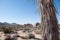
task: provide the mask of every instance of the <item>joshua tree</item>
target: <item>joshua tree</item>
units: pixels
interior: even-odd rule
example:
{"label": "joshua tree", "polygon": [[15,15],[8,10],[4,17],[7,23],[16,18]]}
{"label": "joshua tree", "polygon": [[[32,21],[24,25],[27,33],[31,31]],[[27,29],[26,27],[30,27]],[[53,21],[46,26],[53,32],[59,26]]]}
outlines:
{"label": "joshua tree", "polygon": [[56,15],[56,10],[54,5],[53,0],[40,0],[40,4],[41,14],[41,18],[42,30],[42,40],[59,40],[59,37],[58,26]]}

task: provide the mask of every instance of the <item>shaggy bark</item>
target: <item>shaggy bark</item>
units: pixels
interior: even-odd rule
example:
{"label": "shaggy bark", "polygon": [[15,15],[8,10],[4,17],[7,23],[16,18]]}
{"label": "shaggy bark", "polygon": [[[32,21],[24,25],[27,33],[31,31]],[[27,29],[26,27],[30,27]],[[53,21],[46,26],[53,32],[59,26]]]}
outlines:
{"label": "shaggy bark", "polygon": [[56,15],[56,11],[53,3],[53,0],[40,0],[41,13],[41,17],[42,27],[42,40],[59,40],[59,37],[58,26]]}

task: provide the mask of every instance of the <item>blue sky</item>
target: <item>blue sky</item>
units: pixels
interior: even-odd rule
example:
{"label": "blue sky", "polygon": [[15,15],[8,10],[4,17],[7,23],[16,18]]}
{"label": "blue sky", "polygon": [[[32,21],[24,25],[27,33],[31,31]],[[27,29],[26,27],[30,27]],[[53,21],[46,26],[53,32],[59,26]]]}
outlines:
{"label": "blue sky", "polygon": [[[37,22],[40,22],[40,15],[38,14],[36,14],[36,5],[34,5],[31,1],[23,0],[0,0],[0,22],[2,22],[15,23],[21,24],[32,23],[33,24]],[[58,0],[56,4],[56,5],[58,9],[58,14],[60,10],[60,9],[59,5],[60,6],[58,3]],[[60,16],[59,15],[59,17],[60,17]],[[59,20],[59,22],[60,22],[60,21]]]}

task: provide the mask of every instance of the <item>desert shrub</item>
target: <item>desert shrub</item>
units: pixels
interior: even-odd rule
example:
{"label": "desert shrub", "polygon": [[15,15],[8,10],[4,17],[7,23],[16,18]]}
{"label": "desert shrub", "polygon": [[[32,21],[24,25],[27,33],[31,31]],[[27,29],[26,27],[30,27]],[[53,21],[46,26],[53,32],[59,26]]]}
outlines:
{"label": "desert shrub", "polygon": [[11,40],[11,36],[10,35],[6,35],[6,36],[5,40]]}
{"label": "desert shrub", "polygon": [[7,37],[3,40],[16,40],[18,39],[14,37],[10,37],[12,36],[8,34],[4,35]]}
{"label": "desert shrub", "polygon": [[12,32],[8,29],[6,29],[5,28],[4,33],[10,33]]}
{"label": "desert shrub", "polygon": [[9,28],[3,27],[2,28],[4,33],[11,33],[11,30]]}
{"label": "desert shrub", "polygon": [[29,35],[29,39],[34,38],[35,38],[35,34],[34,36],[31,32]]}
{"label": "desert shrub", "polygon": [[16,34],[14,34],[16,35],[12,37],[20,37],[20,35]]}
{"label": "desert shrub", "polygon": [[29,33],[28,35],[24,36],[20,36],[20,38],[25,39],[34,39],[35,37],[35,35]]}
{"label": "desert shrub", "polygon": [[6,36],[5,40],[17,40],[17,37],[11,37],[11,35],[6,35]]}

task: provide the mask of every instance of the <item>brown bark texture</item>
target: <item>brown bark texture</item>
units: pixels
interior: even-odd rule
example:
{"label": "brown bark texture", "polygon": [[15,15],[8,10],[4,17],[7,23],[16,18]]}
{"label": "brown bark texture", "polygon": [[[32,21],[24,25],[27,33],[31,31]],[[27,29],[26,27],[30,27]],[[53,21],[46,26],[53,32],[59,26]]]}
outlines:
{"label": "brown bark texture", "polygon": [[41,18],[42,30],[42,40],[59,40],[59,37],[58,26],[56,15],[56,10],[54,5],[53,0],[40,0],[40,4],[41,14]]}

